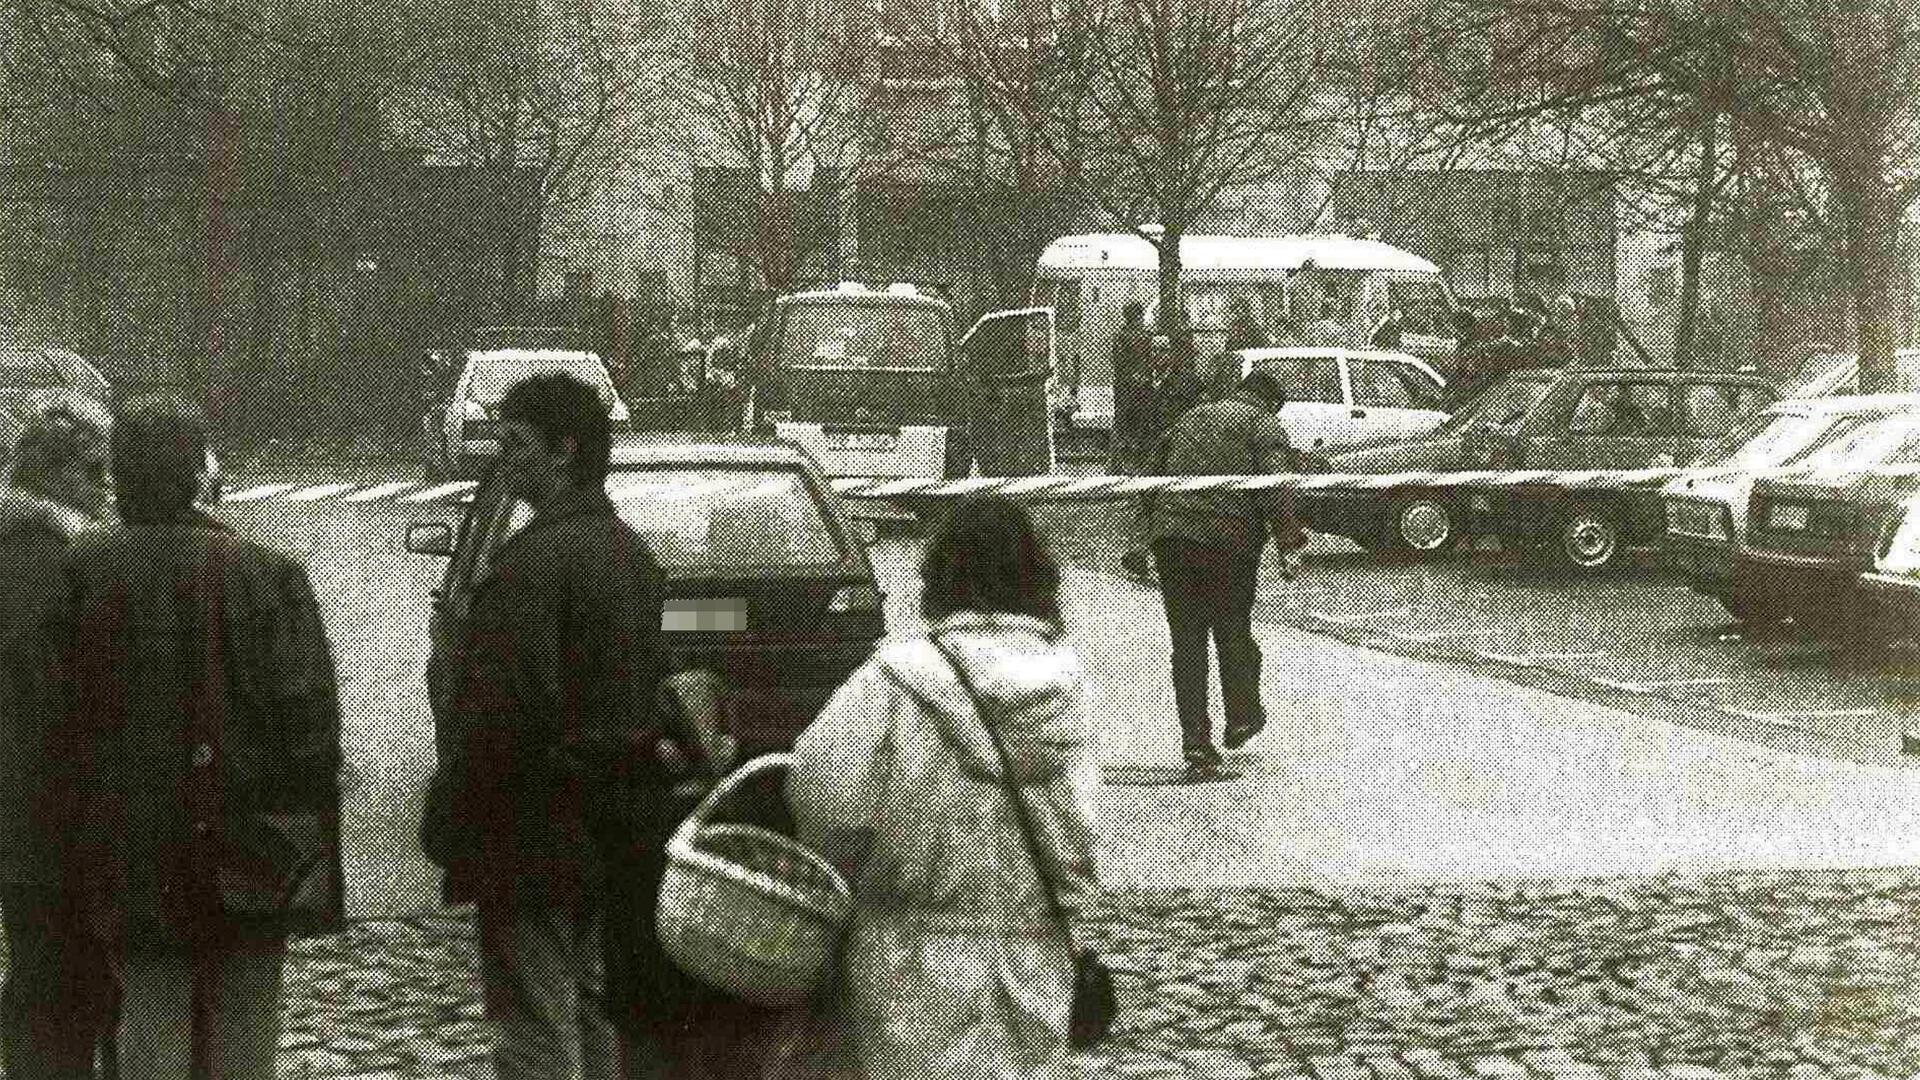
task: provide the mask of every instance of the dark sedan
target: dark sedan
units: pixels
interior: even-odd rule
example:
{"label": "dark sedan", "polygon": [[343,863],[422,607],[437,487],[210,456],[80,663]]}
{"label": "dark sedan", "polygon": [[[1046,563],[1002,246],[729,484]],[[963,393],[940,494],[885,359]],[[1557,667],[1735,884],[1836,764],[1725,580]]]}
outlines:
{"label": "dark sedan", "polygon": [[[868,535],[858,530],[812,458],[791,444],[757,441],[700,441],[632,436],[615,441],[607,490],[620,516],[644,537],[667,575],[667,597],[661,625],[677,668],[713,670],[724,680],[729,728],[748,754],[787,748],[839,684],[869,655],[883,632],[882,597],[865,547]],[[435,595],[428,677],[436,718],[452,693],[448,681],[476,585],[501,543],[531,517],[531,510],[489,478],[478,489],[456,533],[445,523],[415,524],[408,532],[408,550],[451,558],[443,583]]]}

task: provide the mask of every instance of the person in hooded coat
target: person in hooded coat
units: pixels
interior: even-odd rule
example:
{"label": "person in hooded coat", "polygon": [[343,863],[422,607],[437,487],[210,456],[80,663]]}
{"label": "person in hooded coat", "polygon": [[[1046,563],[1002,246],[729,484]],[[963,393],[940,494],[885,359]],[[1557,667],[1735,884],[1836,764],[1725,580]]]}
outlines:
{"label": "person in hooded coat", "polygon": [[870,1080],[1049,1078],[1068,1075],[1068,1026],[1073,987],[1072,933],[1052,911],[1008,794],[996,744],[935,638],[965,667],[1006,747],[1013,781],[1029,808],[1045,867],[1067,912],[1078,913],[1097,892],[1095,803],[1102,780],[1088,717],[1088,685],[1081,662],[1065,639],[1058,603],[1059,574],[1024,509],[1002,497],[962,500],[930,544],[923,564],[925,632],[889,640],[845,683],[797,743],[787,794],[803,839],[847,869],[856,901],[841,972],[839,1004],[862,1069]]}

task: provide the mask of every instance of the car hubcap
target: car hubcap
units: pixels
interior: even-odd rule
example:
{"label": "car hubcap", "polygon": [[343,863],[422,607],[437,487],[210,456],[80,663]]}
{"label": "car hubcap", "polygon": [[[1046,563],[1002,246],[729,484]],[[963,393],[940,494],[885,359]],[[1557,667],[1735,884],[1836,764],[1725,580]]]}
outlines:
{"label": "car hubcap", "polygon": [[1611,524],[1602,520],[1586,517],[1577,518],[1569,524],[1564,541],[1566,549],[1572,561],[1581,566],[1589,567],[1602,565],[1612,558],[1617,541]]}
{"label": "car hubcap", "polygon": [[1400,530],[1402,538],[1409,548],[1424,552],[1437,550],[1445,545],[1451,536],[1451,518],[1446,508],[1432,502],[1423,501],[1410,504],[1403,509],[1400,516]]}

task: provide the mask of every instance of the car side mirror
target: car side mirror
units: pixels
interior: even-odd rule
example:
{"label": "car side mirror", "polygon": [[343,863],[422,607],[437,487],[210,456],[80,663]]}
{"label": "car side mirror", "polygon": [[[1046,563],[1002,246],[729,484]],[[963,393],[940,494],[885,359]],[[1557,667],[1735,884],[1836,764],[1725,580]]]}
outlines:
{"label": "car side mirror", "polygon": [[853,530],[856,537],[864,545],[871,546],[879,540],[879,523],[872,519],[862,518],[853,520]]}
{"label": "car side mirror", "polygon": [[443,522],[411,523],[406,534],[406,550],[413,554],[441,557],[451,557],[454,552],[453,532],[451,526]]}

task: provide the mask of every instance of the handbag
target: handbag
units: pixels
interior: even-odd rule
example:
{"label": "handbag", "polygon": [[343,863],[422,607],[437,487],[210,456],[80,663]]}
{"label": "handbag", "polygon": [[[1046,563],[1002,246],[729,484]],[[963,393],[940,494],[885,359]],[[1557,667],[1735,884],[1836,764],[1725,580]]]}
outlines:
{"label": "handbag", "polygon": [[336,861],[337,844],[330,821],[318,812],[275,808],[239,810],[229,806],[224,773],[230,765],[224,743],[229,712],[230,654],[225,616],[225,584],[218,563],[222,550],[216,540],[192,582],[209,602],[208,625],[197,625],[198,604],[188,582],[183,580],[175,600],[186,641],[182,656],[200,655],[200,664],[191,664],[185,702],[185,742],[191,749],[184,794],[190,820],[208,824],[189,839],[188,866],[202,895],[210,898],[221,913],[238,920],[274,924],[290,932],[322,932],[337,928],[341,884]]}
{"label": "handbag", "polygon": [[[1074,982],[1069,1022],[1069,1044],[1076,1049],[1087,1049],[1108,1035],[1117,1010],[1113,971],[1096,953],[1073,946]],[[1002,768],[1001,781],[1015,812],[1016,819],[1053,913],[1071,942],[1071,924],[1040,849],[1027,804],[1013,781],[1010,761],[1003,738],[965,668],[937,637],[928,639],[952,668],[994,743]]]}

